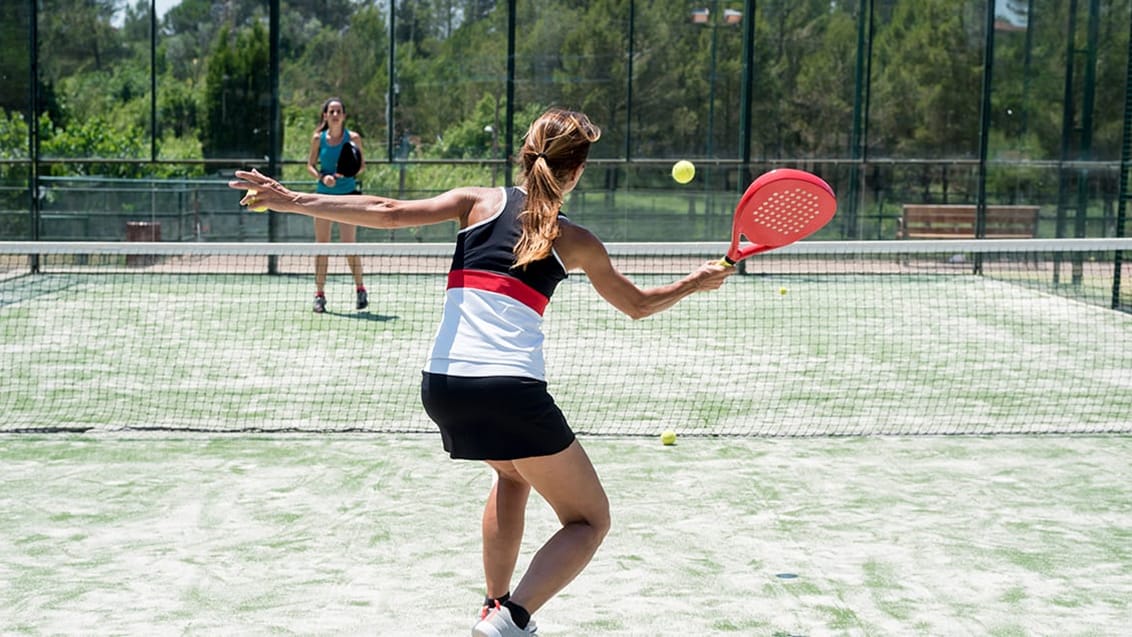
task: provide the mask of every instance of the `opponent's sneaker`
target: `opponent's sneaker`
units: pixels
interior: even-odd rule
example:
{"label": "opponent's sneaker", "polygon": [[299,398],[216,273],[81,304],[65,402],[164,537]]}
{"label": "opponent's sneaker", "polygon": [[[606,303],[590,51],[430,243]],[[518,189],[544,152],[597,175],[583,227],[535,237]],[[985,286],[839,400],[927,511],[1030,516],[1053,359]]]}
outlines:
{"label": "opponent's sneaker", "polygon": [[318,313],[324,313],[326,310],[326,300],[325,296],[316,296],[314,301],[313,308],[313,312]]}
{"label": "opponent's sneaker", "polygon": [[366,290],[362,289],[357,290],[356,303],[356,310],[362,310],[368,307],[368,295]]}
{"label": "opponent's sneaker", "polygon": [[475,624],[472,630],[472,637],[520,637],[537,634],[537,628],[533,620],[529,622],[526,628],[520,628],[515,624],[507,607],[498,605],[496,608],[490,609],[485,617]]}

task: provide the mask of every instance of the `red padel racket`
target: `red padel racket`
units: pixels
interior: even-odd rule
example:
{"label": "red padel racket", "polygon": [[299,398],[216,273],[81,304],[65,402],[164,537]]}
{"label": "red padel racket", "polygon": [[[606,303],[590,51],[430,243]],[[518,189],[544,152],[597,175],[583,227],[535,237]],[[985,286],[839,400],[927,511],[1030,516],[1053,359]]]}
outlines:
{"label": "red padel racket", "polygon": [[[835,196],[830,186],[818,176],[805,171],[794,169],[776,169],[760,176],[747,188],[736,209],[733,224],[731,243],[726,256],[720,261],[720,265],[732,265],[755,254],[787,245],[809,236],[827,224],[834,216],[837,204]],[[741,236],[751,243],[740,245]]]}

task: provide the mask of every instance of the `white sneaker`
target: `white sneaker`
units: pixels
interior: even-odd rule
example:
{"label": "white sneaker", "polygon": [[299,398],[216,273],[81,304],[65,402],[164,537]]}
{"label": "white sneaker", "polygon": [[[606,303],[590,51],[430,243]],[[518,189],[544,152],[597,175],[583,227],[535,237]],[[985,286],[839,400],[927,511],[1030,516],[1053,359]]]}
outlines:
{"label": "white sneaker", "polygon": [[529,622],[527,628],[521,629],[515,624],[507,607],[500,606],[494,609],[483,619],[476,623],[472,630],[472,637],[520,637],[526,635],[532,635],[537,633],[537,628],[533,620]]}

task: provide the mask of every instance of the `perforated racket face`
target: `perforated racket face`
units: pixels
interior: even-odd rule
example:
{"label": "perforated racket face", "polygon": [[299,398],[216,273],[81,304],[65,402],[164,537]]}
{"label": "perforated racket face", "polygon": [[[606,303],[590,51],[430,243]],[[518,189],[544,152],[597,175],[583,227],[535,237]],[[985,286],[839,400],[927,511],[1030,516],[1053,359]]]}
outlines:
{"label": "perforated racket face", "polygon": [[[727,256],[728,261],[734,262],[753,254],[789,244],[811,235],[829,222],[836,212],[836,200],[830,187],[816,175],[795,169],[779,169],[763,175],[753,182],[741,199],[736,211],[732,235],[732,243]],[[740,247],[740,237],[745,237],[751,244]]]}

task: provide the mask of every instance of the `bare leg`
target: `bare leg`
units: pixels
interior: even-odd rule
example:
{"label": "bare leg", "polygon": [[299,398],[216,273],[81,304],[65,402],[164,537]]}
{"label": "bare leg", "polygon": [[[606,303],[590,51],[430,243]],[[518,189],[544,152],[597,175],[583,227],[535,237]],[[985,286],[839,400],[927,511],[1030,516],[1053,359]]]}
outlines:
{"label": "bare leg", "polygon": [[533,614],[575,578],[589,562],[610,528],[609,503],[593,465],[579,443],[575,441],[565,450],[554,455],[517,460],[512,463],[520,477],[537,491],[553,508],[563,526],[536,553],[517,587],[512,591],[511,600]]}
{"label": "bare leg", "polygon": [[510,584],[517,560],[525,525],[525,512],[531,487],[518,473],[510,462],[489,462],[496,471],[496,476],[485,507],[482,520],[483,547],[482,552],[487,597],[497,598],[510,591]]}
{"label": "bare leg", "polygon": [[[328,257],[325,255],[315,255],[315,270],[316,292],[323,293],[324,291],[328,268]],[[332,222],[328,220],[314,218],[315,241],[319,243],[328,243],[331,239]]]}
{"label": "bare leg", "polygon": [[[346,259],[353,277],[356,287],[364,287],[362,265],[360,256],[352,255],[346,257]],[[348,224],[339,223],[339,229],[340,239],[342,243],[356,243],[356,226]]]}

